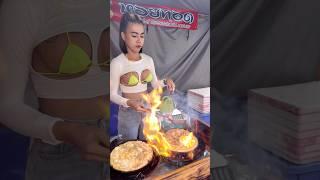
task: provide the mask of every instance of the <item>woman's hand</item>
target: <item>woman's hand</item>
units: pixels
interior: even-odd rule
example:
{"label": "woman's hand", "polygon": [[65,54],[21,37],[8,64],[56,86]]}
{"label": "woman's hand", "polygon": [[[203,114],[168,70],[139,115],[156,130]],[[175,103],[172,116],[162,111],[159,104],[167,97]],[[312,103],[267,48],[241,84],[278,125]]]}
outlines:
{"label": "woman's hand", "polygon": [[168,79],[166,80],[167,82],[167,89],[171,92],[169,93],[173,93],[175,90],[175,84],[172,79]]}
{"label": "woman's hand", "polygon": [[80,151],[82,158],[86,160],[92,160],[96,161],[109,162],[109,146],[107,134],[105,130],[101,128],[88,126],[82,124],[67,122],[62,122],[58,121],[60,122],[56,122],[53,128],[53,133],[57,139],[66,143],[72,144],[76,146]]}
{"label": "woman's hand", "polygon": [[142,101],[134,100],[128,100],[127,103],[127,105],[131,107],[135,110],[139,112],[149,112],[150,110],[145,108],[141,102]]}

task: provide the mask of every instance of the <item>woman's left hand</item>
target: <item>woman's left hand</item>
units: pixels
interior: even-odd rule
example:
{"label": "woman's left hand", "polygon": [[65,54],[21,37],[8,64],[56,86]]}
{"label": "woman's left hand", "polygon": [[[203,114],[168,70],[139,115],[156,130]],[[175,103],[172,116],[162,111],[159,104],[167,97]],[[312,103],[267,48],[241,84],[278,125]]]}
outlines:
{"label": "woman's left hand", "polygon": [[167,89],[171,92],[169,93],[173,93],[175,90],[175,84],[172,79],[167,79]]}

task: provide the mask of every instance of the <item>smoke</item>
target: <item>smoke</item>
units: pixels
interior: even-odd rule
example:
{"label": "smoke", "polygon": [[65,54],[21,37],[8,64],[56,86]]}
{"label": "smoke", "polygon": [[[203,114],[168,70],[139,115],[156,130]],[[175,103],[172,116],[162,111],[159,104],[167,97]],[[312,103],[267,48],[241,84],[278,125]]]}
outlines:
{"label": "smoke", "polygon": [[168,91],[164,91],[163,96],[170,96],[173,100],[175,104],[176,109],[178,109],[183,114],[187,115],[190,118],[186,119],[188,120],[187,124],[189,129],[191,124],[192,124],[191,120],[191,116],[192,118],[194,114],[194,111],[188,104],[187,94],[181,91],[177,90],[175,90],[174,93],[170,94]]}
{"label": "smoke", "polygon": [[[225,155],[228,154],[233,154],[233,159],[237,159],[237,165],[230,163],[234,172],[234,176],[238,179],[264,179],[268,180],[285,179],[286,173],[286,165],[283,160],[262,149],[248,140],[248,130],[247,97],[226,97],[214,92],[214,99],[212,111],[212,115],[213,119],[211,119],[211,128],[213,131],[211,139],[212,147],[218,152]],[[239,172],[242,176],[237,175]]]}

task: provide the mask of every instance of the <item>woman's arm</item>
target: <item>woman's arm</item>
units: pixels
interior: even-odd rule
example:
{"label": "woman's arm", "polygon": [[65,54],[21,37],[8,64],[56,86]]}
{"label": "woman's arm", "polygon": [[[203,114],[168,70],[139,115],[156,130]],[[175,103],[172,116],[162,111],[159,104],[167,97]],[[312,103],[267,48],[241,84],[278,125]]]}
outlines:
{"label": "woman's arm", "polygon": [[163,80],[158,80],[157,75],[155,71],[155,68],[154,63],[152,58],[151,57],[149,62],[150,64],[150,68],[153,78],[151,84],[153,88],[165,87],[165,83],[164,85]]}
{"label": "woman's arm", "polygon": [[151,59],[150,63],[151,69],[152,74],[154,78],[153,79],[151,83],[153,88],[166,87],[167,87],[170,92],[173,92],[175,89],[175,85],[173,81],[174,80],[168,79],[166,79],[158,80],[155,70],[155,68],[153,60]]}
{"label": "woman's arm", "polygon": [[[37,28],[40,23],[34,19],[38,16],[30,16],[36,10],[44,11],[43,7],[40,1],[36,4],[31,4],[39,7],[33,7],[29,9],[30,1],[10,0],[6,0],[0,10],[0,51],[3,51],[3,57],[0,61],[0,65],[4,67],[3,72],[0,77],[0,122],[9,128],[21,134],[35,138],[40,138],[45,142],[51,144],[57,144],[63,142],[72,144],[79,148],[80,153],[84,159],[108,162],[108,139],[105,130],[101,128],[87,126],[82,124],[66,122],[59,118],[49,116],[25,104],[24,100],[26,85],[29,79],[29,68],[31,61],[34,44],[35,35],[37,35]],[[42,16],[45,13],[38,13]]]}
{"label": "woman's arm", "polygon": [[154,62],[152,58],[150,58],[150,66],[151,72],[153,76],[153,80],[152,80],[151,84],[153,88],[165,87],[166,86],[165,79],[161,80],[158,80],[157,75],[155,69]]}
{"label": "woman's arm", "polygon": [[110,66],[110,100],[115,103],[119,105],[121,105],[125,107],[129,107],[127,103],[128,99],[125,98],[119,95],[118,93],[120,82],[120,76],[121,68],[121,64],[114,60],[112,60]]}
{"label": "woman's arm", "polygon": [[0,61],[4,71],[0,80],[0,121],[9,128],[23,135],[39,138],[48,143],[55,144],[60,142],[55,137],[52,132],[52,128],[57,121],[61,121],[61,119],[49,116],[40,112],[24,103],[24,96],[27,83],[29,79],[29,67],[31,60],[34,43],[34,38],[37,32],[39,23],[37,23],[36,17],[32,16],[29,5],[26,1],[10,0],[3,2],[0,12],[0,51],[2,51],[3,57]]}

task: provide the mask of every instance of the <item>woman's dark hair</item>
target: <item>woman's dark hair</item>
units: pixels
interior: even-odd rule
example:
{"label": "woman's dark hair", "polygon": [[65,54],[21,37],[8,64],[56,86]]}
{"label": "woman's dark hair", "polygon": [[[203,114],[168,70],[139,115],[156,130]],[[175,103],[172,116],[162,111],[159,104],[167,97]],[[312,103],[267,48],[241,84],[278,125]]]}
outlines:
{"label": "woman's dark hair", "polygon": [[[130,22],[131,23],[132,23],[144,25],[144,24],[142,20],[138,15],[131,13],[125,13],[124,15],[123,13],[120,23],[119,40],[119,45],[121,50],[125,55],[127,52],[127,48],[124,41],[123,40],[121,36],[121,32],[125,32]],[[142,48],[141,47],[140,53],[142,52]]]}

